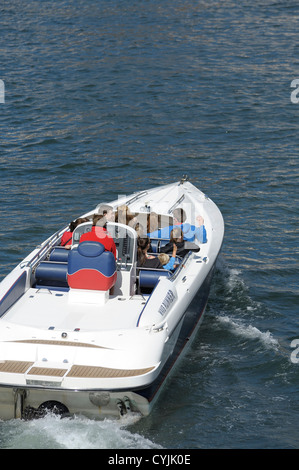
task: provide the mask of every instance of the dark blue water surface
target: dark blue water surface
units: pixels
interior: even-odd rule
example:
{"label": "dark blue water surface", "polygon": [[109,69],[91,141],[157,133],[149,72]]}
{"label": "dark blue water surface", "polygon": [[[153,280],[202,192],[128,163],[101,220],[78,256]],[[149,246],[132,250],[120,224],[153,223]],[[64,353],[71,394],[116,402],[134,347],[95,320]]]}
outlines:
{"label": "dark blue water surface", "polygon": [[298,312],[298,153],[299,105],[291,102],[291,81],[299,77],[298,47],[298,2],[290,0],[236,1],[196,0],[59,0],[11,0],[0,5],[0,78],[5,86],[5,102],[0,104],[0,199],[1,279],[39,243],[74,218],[104,201],[139,190],[175,181],[185,174],[220,207],[225,220],[226,234],[204,322],[191,348],[166,386],[152,414],[140,420],[94,422],[80,416],[61,420],[50,416],[40,420],[0,422],[0,448],[162,448],[171,449],[208,448],[299,448],[299,365],[291,360],[291,341],[299,337]]}

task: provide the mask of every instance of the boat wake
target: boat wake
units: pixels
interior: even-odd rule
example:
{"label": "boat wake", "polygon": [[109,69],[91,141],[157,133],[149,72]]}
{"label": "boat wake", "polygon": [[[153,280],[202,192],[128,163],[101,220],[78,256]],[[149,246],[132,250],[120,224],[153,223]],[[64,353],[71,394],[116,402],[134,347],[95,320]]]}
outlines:
{"label": "boat wake", "polygon": [[226,331],[246,340],[255,340],[261,343],[264,347],[279,350],[279,342],[267,328],[264,332],[263,327],[268,324],[267,319],[269,313],[266,306],[252,299],[249,294],[249,290],[243,279],[241,270],[229,268],[222,257],[219,257],[217,262],[215,275],[210,297],[209,308],[216,322],[215,329],[225,329]]}
{"label": "boat wake", "polygon": [[102,421],[98,421],[79,416],[60,418],[58,415],[48,414],[44,418],[27,421],[19,420],[13,420],[0,422],[0,448],[13,449],[126,449],[151,449],[161,447],[150,440],[137,433],[132,433],[125,428],[133,423],[140,419],[140,415],[127,416],[118,420],[106,419]]}
{"label": "boat wake", "polygon": [[258,340],[267,348],[273,348],[277,350],[279,349],[279,342],[273,337],[272,333],[268,331],[264,332],[261,331],[257,328],[251,325],[246,324],[240,320],[234,321],[230,317],[226,316],[219,316],[217,319],[219,323],[223,326],[227,328],[234,334],[241,337],[254,340]]}

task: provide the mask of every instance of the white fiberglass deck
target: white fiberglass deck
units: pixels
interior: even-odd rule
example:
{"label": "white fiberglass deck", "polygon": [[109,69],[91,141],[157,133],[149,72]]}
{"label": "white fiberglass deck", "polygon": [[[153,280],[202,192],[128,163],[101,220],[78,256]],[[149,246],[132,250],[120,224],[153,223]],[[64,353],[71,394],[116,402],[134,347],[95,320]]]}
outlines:
{"label": "white fiberglass deck", "polygon": [[69,292],[59,292],[54,290],[40,289],[39,290],[30,288],[23,296],[10,310],[5,317],[6,322],[34,328],[46,329],[47,330],[54,326],[55,330],[70,331],[77,329],[85,331],[95,331],[111,329],[135,328],[141,310],[145,302],[145,298],[136,295],[130,298],[126,298],[119,296],[110,296],[109,300],[104,305],[92,304],[85,305],[79,302],[69,302]]}

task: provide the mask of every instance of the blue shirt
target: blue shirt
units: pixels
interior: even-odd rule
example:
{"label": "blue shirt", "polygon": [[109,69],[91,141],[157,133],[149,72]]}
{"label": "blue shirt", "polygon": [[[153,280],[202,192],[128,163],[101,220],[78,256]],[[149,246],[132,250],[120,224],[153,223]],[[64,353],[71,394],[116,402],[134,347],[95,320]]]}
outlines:
{"label": "blue shirt", "polygon": [[188,223],[184,223],[180,225],[175,225],[167,227],[160,229],[148,234],[149,238],[164,238],[169,239],[170,237],[171,230],[175,228],[181,228],[184,236],[184,240],[190,241],[194,241],[196,239],[201,243],[207,243],[207,238],[206,229],[204,225],[197,227]]}
{"label": "blue shirt", "polygon": [[168,263],[164,265],[163,266],[164,269],[168,270],[172,270],[174,267],[174,266],[176,259],[175,257],[170,257],[170,259]]}

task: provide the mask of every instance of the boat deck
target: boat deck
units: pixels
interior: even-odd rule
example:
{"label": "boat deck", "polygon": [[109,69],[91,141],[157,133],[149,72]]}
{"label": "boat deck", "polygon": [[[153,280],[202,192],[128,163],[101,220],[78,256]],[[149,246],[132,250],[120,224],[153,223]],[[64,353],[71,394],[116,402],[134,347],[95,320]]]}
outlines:
{"label": "boat deck", "polygon": [[128,377],[132,377],[148,373],[154,369],[154,367],[150,367],[141,369],[132,369],[128,370],[111,368],[90,366],[82,366],[74,365],[69,368],[68,367],[62,368],[34,367],[34,362],[20,361],[4,361],[0,363],[0,372],[19,374],[26,374],[29,376],[59,377],[61,378],[65,376],[73,378],[107,378]]}
{"label": "boat deck", "polygon": [[66,331],[72,331],[76,330],[85,331],[95,331],[136,327],[139,316],[145,302],[145,298],[141,296],[137,295],[131,297],[117,296],[110,296],[108,301],[103,306],[95,303],[83,304],[79,302],[70,302],[69,296],[69,292],[63,292],[47,289],[40,289],[30,288],[14,306],[6,313],[5,318],[7,322],[29,327],[38,328],[47,330],[52,329]]}

